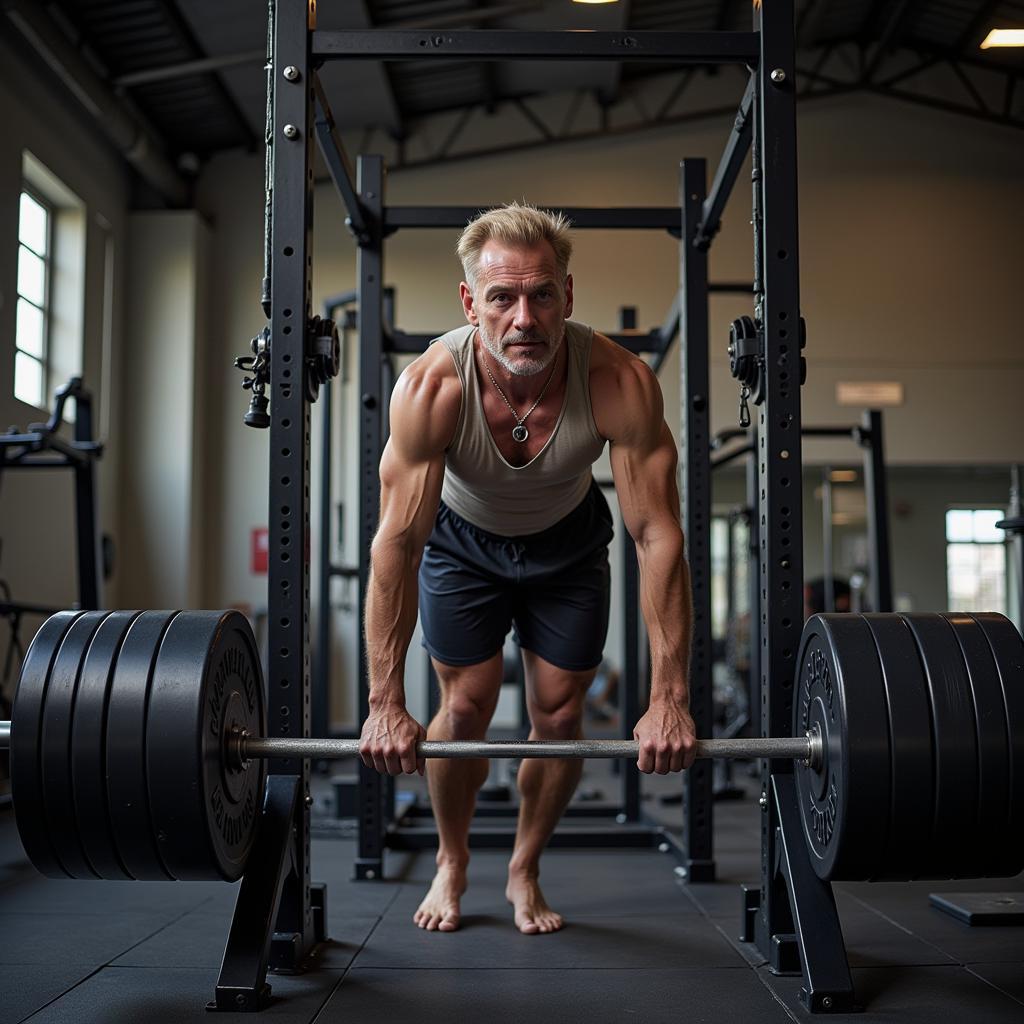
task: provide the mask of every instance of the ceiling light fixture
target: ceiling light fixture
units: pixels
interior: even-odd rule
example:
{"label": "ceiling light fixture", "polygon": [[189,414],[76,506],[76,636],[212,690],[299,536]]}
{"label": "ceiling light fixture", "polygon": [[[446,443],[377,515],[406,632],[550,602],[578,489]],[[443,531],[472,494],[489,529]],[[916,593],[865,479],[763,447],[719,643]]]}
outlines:
{"label": "ceiling light fixture", "polygon": [[992,29],[980,45],[981,50],[996,47],[1024,47],[1024,29]]}

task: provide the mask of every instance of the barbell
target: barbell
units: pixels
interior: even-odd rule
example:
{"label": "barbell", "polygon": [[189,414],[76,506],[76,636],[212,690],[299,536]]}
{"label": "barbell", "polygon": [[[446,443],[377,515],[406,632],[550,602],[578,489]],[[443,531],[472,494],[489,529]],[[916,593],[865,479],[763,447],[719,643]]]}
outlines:
{"label": "barbell", "polygon": [[[237,879],[244,871],[258,825],[268,758],[339,758],[357,754],[359,742],[288,735],[287,704],[277,708],[278,736],[267,737],[264,683],[255,640],[246,618],[234,611],[70,612],[55,614],[40,627],[23,664],[10,723],[0,723],[0,747],[10,747],[12,793],[18,830],[29,859],[44,874],[56,877],[126,879]],[[816,873],[825,880],[1016,875],[1024,866],[1024,644],[1011,622],[999,615],[818,615],[807,621],[798,651],[793,692],[794,737],[698,740],[697,757],[793,759],[806,845]],[[636,741],[422,742],[417,752],[427,758],[531,757],[637,758]]]}
{"label": "barbell", "polygon": [[[626,740],[526,741],[502,740],[498,741],[424,741],[417,744],[417,755],[426,758],[455,759],[479,758],[602,759],[638,759],[639,742]],[[286,739],[254,737],[240,731],[227,739],[227,756],[237,763],[257,758],[289,758],[334,759],[359,755],[360,740],[305,738]],[[816,730],[802,738],[722,739],[699,740],[696,745],[696,758],[790,758],[819,763],[823,755],[820,734]]]}

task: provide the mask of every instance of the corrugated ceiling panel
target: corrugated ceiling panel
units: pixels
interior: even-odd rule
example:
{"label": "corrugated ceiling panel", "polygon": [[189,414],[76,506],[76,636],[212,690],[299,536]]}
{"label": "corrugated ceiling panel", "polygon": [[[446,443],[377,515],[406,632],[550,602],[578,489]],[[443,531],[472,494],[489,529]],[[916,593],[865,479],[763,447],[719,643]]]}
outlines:
{"label": "corrugated ceiling panel", "polygon": [[[165,0],[61,0],[61,9],[112,78],[138,71],[171,66],[207,56],[176,9]],[[236,105],[215,75],[207,73],[127,88],[130,96],[174,151],[206,152],[252,142],[252,135]]]}

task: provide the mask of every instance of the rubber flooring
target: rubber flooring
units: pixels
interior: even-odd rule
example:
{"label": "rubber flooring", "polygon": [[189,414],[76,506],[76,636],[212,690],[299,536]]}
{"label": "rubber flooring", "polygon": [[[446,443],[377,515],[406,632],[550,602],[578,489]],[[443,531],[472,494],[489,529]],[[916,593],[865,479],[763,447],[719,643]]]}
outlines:
{"label": "rubber flooring", "polygon": [[[542,880],[549,902],[567,917],[567,926],[557,934],[524,937],[515,928],[504,895],[505,852],[474,852],[460,930],[452,934],[424,933],[410,922],[433,871],[432,854],[389,854],[385,880],[352,882],[354,846],[350,828],[313,841],[314,879],[326,882],[329,942],[317,951],[314,970],[295,976],[272,975],[273,1001],[259,1018],[228,1013],[212,1019],[204,1008],[213,995],[238,886],[213,883],[119,883],[58,881],[41,878],[24,860],[10,811],[0,812],[0,1024],[119,1024],[268,1019],[306,1024],[400,1024],[550,1021],[598,1024],[642,1019],[647,1024],[714,1021],[775,1022],[812,1019],[799,1004],[800,977],[773,977],[757,949],[739,942],[740,884],[758,881],[759,813],[751,784],[747,799],[715,804],[716,882],[688,885],[678,877],[672,857],[654,850],[550,850],[542,862]],[[834,889],[860,1012],[856,1021],[914,1024],[952,1018],[959,1024],[1024,1024],[1024,927],[969,927],[928,905],[929,892],[989,891],[1024,892],[1024,876],[1009,880],[835,885]],[[680,808],[661,799],[678,793],[678,778],[645,780],[645,811],[672,828]],[[614,798],[617,784],[612,776],[588,776],[583,788]],[[328,782],[317,780],[318,807],[330,796]]]}

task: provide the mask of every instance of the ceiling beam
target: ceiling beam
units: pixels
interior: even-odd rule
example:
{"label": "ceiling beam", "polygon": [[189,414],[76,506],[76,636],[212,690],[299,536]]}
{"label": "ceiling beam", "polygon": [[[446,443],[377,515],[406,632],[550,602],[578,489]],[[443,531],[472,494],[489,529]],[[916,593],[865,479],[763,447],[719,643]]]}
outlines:
{"label": "ceiling beam", "polygon": [[796,16],[795,30],[797,46],[802,47],[811,44],[815,32],[820,26],[823,10],[828,6],[819,0],[806,0],[805,4]]}
{"label": "ceiling beam", "polygon": [[1013,50],[1001,51],[997,50],[979,51],[957,51],[949,47],[944,47],[908,34],[899,44],[905,48],[928,57],[933,57],[943,60],[955,60],[964,65],[989,71],[996,74],[1014,74],[1020,72],[1020,59]]}
{"label": "ceiling beam", "polygon": [[977,47],[982,40],[982,32],[988,27],[988,23],[994,15],[996,9],[999,5],[998,0],[986,0],[965,28],[953,46],[956,51],[963,51],[969,47]]}
{"label": "ceiling beam", "polygon": [[[239,127],[250,149],[255,149],[257,142],[257,138],[246,116],[235,97],[227,87],[224,81],[215,70],[207,73],[215,91]],[[160,8],[168,22],[185,42],[198,55],[204,55],[204,50],[174,0],[158,0]]]}
{"label": "ceiling beam", "polygon": [[262,49],[202,58],[138,71],[115,76],[109,80],[114,87],[129,87],[174,79],[249,63],[263,64],[266,59],[266,52]]}
{"label": "ceiling beam", "polygon": [[967,92],[971,97],[979,110],[985,113],[990,113],[989,106],[965,70],[961,62],[951,59],[948,63],[950,67]]}
{"label": "ceiling beam", "polygon": [[191,200],[188,184],[165,154],[165,141],[149,128],[124,98],[115,95],[106,80],[101,78],[90,62],[42,6],[33,0],[4,0],[3,12],[23,37],[22,45],[34,51],[33,57],[51,70],[69,97],[93,118],[95,124],[148,186],[157,192],[172,207],[186,207]]}
{"label": "ceiling beam", "polygon": [[892,0],[874,0],[867,11],[862,21],[859,33],[860,38],[865,44],[870,42],[881,33],[876,33],[876,28],[885,12],[892,7]]}
{"label": "ceiling beam", "polygon": [[898,34],[905,25],[909,15],[916,5],[916,0],[897,0],[896,4],[891,4],[891,13],[882,31],[878,44],[864,70],[861,79],[864,84],[868,84],[893,44],[898,38]]}
{"label": "ceiling beam", "polygon": [[1024,119],[1007,116],[1001,113],[979,110],[976,106],[952,102],[948,100],[917,93],[913,93],[898,89],[880,87],[871,85],[867,87],[867,91],[883,96],[946,112],[970,117],[980,120],[1024,131]]}

